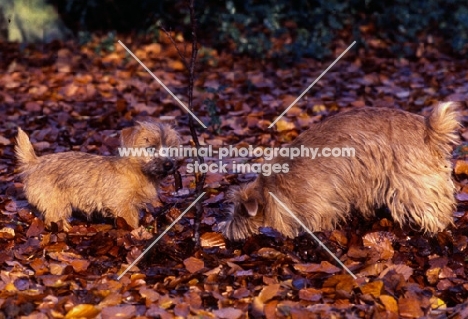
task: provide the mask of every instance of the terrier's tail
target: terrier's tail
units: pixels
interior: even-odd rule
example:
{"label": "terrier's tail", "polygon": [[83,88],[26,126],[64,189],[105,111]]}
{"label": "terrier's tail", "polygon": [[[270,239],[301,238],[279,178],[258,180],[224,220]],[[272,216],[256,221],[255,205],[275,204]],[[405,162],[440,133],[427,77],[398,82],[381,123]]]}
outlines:
{"label": "terrier's tail", "polygon": [[32,145],[26,133],[20,128],[18,128],[18,134],[16,138],[16,144],[15,151],[20,167],[37,161],[38,158],[35,153]]}
{"label": "terrier's tail", "polygon": [[450,152],[450,143],[456,143],[459,139],[456,131],[461,125],[458,118],[457,103],[451,102],[444,102],[435,107],[430,115],[426,118],[427,128],[427,138],[432,145],[436,145],[441,148],[445,152]]}

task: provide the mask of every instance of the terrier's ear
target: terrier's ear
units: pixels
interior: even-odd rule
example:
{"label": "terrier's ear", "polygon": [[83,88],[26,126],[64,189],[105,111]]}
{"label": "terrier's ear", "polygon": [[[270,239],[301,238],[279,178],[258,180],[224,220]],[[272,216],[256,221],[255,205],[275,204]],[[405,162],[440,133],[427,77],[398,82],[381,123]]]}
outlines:
{"label": "terrier's ear", "polygon": [[133,146],[135,141],[134,141],[137,129],[136,127],[128,127],[130,128],[126,128],[122,129],[120,138],[121,144],[121,146],[128,147],[129,147]]}
{"label": "terrier's ear", "polygon": [[244,207],[249,216],[254,217],[257,215],[258,209],[258,201],[255,199],[248,199],[248,200],[242,203],[242,204]]}

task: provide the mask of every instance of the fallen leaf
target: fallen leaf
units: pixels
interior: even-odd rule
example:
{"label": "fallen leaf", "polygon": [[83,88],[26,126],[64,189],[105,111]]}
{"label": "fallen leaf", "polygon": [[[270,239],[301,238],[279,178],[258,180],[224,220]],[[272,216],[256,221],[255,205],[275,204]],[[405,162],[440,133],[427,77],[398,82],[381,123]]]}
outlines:
{"label": "fallen leaf", "polygon": [[190,273],[194,273],[199,271],[203,269],[204,267],[204,262],[201,260],[197,258],[193,257],[190,257],[186,259],[183,262],[186,268]]}
{"label": "fallen leaf", "polygon": [[299,298],[303,300],[318,302],[319,301],[322,299],[322,292],[319,290],[312,288],[308,288],[306,289],[301,289],[299,292]]}
{"label": "fallen leaf", "polygon": [[379,260],[388,260],[392,258],[394,254],[394,250],[392,244],[393,238],[394,240],[394,235],[390,233],[386,232],[375,232],[367,234],[363,238],[363,245],[370,248],[379,253]]}
{"label": "fallen leaf", "polygon": [[424,312],[422,310],[420,306],[420,302],[415,298],[408,298],[400,297],[398,300],[398,305],[399,313],[401,317],[410,318],[420,318],[424,316]]}
{"label": "fallen leaf", "polygon": [[369,294],[373,296],[374,298],[378,298],[381,294],[383,290],[384,284],[382,281],[374,281],[361,286],[360,289],[363,294]]}
{"label": "fallen leaf", "polygon": [[463,160],[457,160],[455,163],[454,168],[454,172],[456,175],[460,175],[463,174],[468,175],[468,162]]}
{"label": "fallen leaf", "polygon": [[387,295],[380,295],[379,298],[381,302],[385,307],[386,310],[390,312],[397,313],[398,311],[398,306],[397,302],[394,297]]}
{"label": "fallen leaf", "polygon": [[98,315],[100,311],[96,306],[89,304],[80,304],[75,306],[65,315],[65,319],[87,318],[91,319]]}
{"label": "fallen leaf", "polygon": [[241,310],[230,307],[226,307],[228,308],[224,308],[217,310],[215,310],[214,313],[217,317],[225,319],[237,319],[242,317],[243,313]]}
{"label": "fallen leaf", "polygon": [[12,144],[10,140],[1,135],[0,136],[0,145],[8,145]]}
{"label": "fallen leaf", "polygon": [[276,122],[276,128],[278,132],[288,131],[291,130],[295,129],[295,127],[294,123],[286,121],[286,120],[282,118]]}
{"label": "fallen leaf", "polygon": [[101,315],[102,319],[109,319],[120,318],[124,319],[129,318],[127,319],[134,318],[136,315],[136,307],[133,305],[115,305],[117,306],[112,306],[104,307],[102,310]]}
{"label": "fallen leaf", "polygon": [[200,243],[202,247],[216,247],[225,248],[225,240],[222,234],[213,232],[209,232],[202,234],[200,238]]}
{"label": "fallen leaf", "polygon": [[15,237],[15,233],[14,229],[7,227],[3,227],[5,228],[0,229],[0,238],[3,239],[9,240],[14,238]]}
{"label": "fallen leaf", "polygon": [[265,303],[276,296],[279,293],[280,289],[280,284],[272,284],[263,288],[258,297],[262,303]]}
{"label": "fallen leaf", "polygon": [[27,237],[35,237],[39,235],[43,232],[45,228],[44,224],[42,220],[36,217],[37,218],[34,218],[26,234]]}

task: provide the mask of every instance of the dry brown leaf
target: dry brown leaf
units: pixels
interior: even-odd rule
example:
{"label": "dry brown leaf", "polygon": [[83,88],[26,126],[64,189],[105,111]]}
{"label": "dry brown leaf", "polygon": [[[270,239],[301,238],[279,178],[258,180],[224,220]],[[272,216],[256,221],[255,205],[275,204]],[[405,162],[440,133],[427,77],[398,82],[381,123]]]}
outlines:
{"label": "dry brown leaf", "polygon": [[374,298],[378,298],[381,294],[383,290],[384,284],[382,281],[374,281],[361,286],[360,289],[363,294],[368,294],[373,296]]}
{"label": "dry brown leaf", "polygon": [[295,129],[295,127],[294,123],[290,122],[289,122],[283,118],[281,118],[281,119],[277,121],[275,125],[278,132],[288,131],[291,130]]}
{"label": "dry brown leaf", "polygon": [[52,252],[48,254],[52,258],[66,263],[72,266],[74,270],[74,271],[79,272],[85,271],[88,267],[90,265],[90,261],[86,259],[84,259],[79,255],[69,252]]}
{"label": "dry brown leaf", "polygon": [[367,258],[367,257],[369,254],[369,249],[368,249],[364,247],[353,246],[355,245],[351,246],[347,253],[348,256],[355,259],[360,259]]}
{"label": "dry brown leaf", "polygon": [[35,237],[39,235],[44,231],[45,227],[43,222],[42,219],[40,219],[36,217],[37,218],[34,218],[26,234],[27,237]]}
{"label": "dry brown leaf", "polygon": [[326,110],[327,110],[325,105],[321,104],[317,104],[313,105],[312,109],[314,113],[319,113],[326,112]]}
{"label": "dry brown leaf", "polygon": [[446,309],[447,307],[446,303],[441,299],[434,296],[430,298],[431,308],[432,309]]}
{"label": "dry brown leaf", "polygon": [[102,319],[109,319],[118,318],[127,319],[134,318],[136,315],[136,307],[133,305],[118,305],[116,306],[112,306],[104,307],[102,310],[101,315]]}
{"label": "dry brown leaf", "polygon": [[137,240],[142,241],[149,240],[153,238],[153,234],[143,227],[139,227],[131,231],[132,236]]}
{"label": "dry brown leaf", "polygon": [[39,277],[45,286],[50,287],[56,288],[63,287],[68,285],[68,282],[66,281],[68,276],[66,275],[56,275],[58,276],[52,275],[43,275]]}
{"label": "dry brown leaf", "polygon": [[420,306],[420,302],[418,299],[414,298],[413,297],[409,298],[400,297],[398,301],[398,307],[400,316],[404,318],[420,318],[424,316],[424,312],[422,310]]}
{"label": "dry brown leaf", "polygon": [[236,299],[241,299],[250,296],[251,292],[246,288],[245,287],[241,287],[233,292],[232,296]]}
{"label": "dry brown leaf", "polygon": [[362,269],[359,273],[362,276],[377,276],[382,273],[382,271],[388,267],[388,265],[384,263],[374,263]]}
{"label": "dry brown leaf", "polygon": [[279,293],[280,289],[280,284],[272,284],[263,288],[258,297],[262,303],[265,303],[276,296]]}
{"label": "dry brown leaf", "polygon": [[363,245],[372,249],[377,252],[378,252],[380,260],[388,260],[392,258],[394,254],[394,250],[392,244],[393,238],[394,240],[394,235],[390,233],[386,232],[375,232],[367,234],[363,237]]}
{"label": "dry brown leaf", "polygon": [[394,297],[387,295],[380,295],[379,298],[381,302],[385,307],[386,310],[390,312],[397,313],[398,311],[398,306],[397,302]]}
{"label": "dry brown leaf", "polygon": [[263,316],[265,313],[265,307],[266,309],[264,302],[261,301],[260,297],[254,297],[252,302],[251,305],[252,309],[249,312],[252,316],[257,317]]}
{"label": "dry brown leaf", "polygon": [[379,278],[383,278],[387,273],[391,271],[395,271],[396,273],[401,275],[403,276],[405,280],[409,280],[409,279],[413,273],[413,269],[410,267],[404,264],[395,264],[397,265],[392,265],[385,269],[379,276]]}
{"label": "dry brown leaf", "polygon": [[273,300],[264,305],[262,314],[263,313],[264,314],[266,319],[275,319],[277,318],[277,314],[276,311],[278,302],[277,300]]}
{"label": "dry brown leaf", "polygon": [[468,175],[468,162],[463,160],[458,160],[455,162],[454,169],[454,173],[458,175],[463,174]]}
{"label": "dry brown leaf", "polygon": [[47,272],[48,272],[48,265],[44,259],[42,258],[35,258],[35,259],[31,261],[30,266],[34,269],[35,273],[36,276],[40,276]]}
{"label": "dry brown leaf", "polygon": [[5,227],[1,229],[0,230],[0,239],[10,240],[14,238],[15,237],[15,233],[14,229],[13,229],[9,227]]}
{"label": "dry brown leaf", "polygon": [[206,184],[211,184],[223,181],[225,177],[224,174],[216,173],[210,173],[208,174],[207,175],[205,181]]}
{"label": "dry brown leaf", "polygon": [[123,297],[121,293],[117,292],[110,292],[110,294],[105,297],[99,304],[100,307],[102,308],[110,306],[116,306],[122,303],[122,301]]}
{"label": "dry brown leaf", "polygon": [[311,301],[316,302],[320,301],[322,297],[322,292],[319,290],[312,288],[309,288],[305,289],[301,289],[299,292],[299,298],[303,300]]}
{"label": "dry brown leaf", "polygon": [[454,271],[450,268],[446,266],[444,266],[441,270],[440,275],[439,273],[439,278],[443,279],[448,278],[456,278],[457,276]]}
{"label": "dry brown leaf", "polygon": [[8,145],[12,144],[10,140],[5,137],[1,135],[0,136],[0,145]]}
{"label": "dry brown leaf", "polygon": [[214,313],[217,317],[225,319],[237,319],[242,317],[243,313],[241,310],[235,308],[229,307],[225,308],[224,308],[217,310],[215,310]]}
{"label": "dry brown leaf", "polygon": [[61,275],[65,272],[63,271],[69,266],[64,263],[50,263],[49,267],[51,275]]}
{"label": "dry brown leaf", "polygon": [[167,65],[175,71],[183,71],[185,70],[185,66],[184,65],[181,61],[177,60],[170,60]]}
{"label": "dry brown leaf", "polygon": [[318,264],[295,264],[293,267],[297,270],[304,273],[309,273],[316,272],[320,269],[320,265]]}
{"label": "dry brown leaf", "polygon": [[161,53],[161,45],[158,43],[152,43],[145,46],[144,45],[144,50],[148,53],[150,54],[157,55]]}
{"label": "dry brown leaf", "polygon": [[347,292],[351,292],[356,286],[357,288],[357,283],[355,279],[349,275],[334,275],[333,277],[327,278],[323,284],[324,289],[325,288],[333,288],[336,290],[342,290]]}
{"label": "dry brown leaf", "polygon": [[434,284],[438,282],[439,278],[439,274],[441,269],[438,267],[434,267],[436,268],[431,268],[426,271],[426,276],[429,283],[433,285]]}
{"label": "dry brown leaf", "polygon": [[186,258],[183,262],[186,268],[190,273],[194,273],[199,271],[203,269],[204,267],[204,262],[201,260],[197,258],[193,257]]}
{"label": "dry brown leaf", "polygon": [[346,247],[348,243],[348,239],[344,231],[337,230],[333,230],[330,236],[330,240],[335,242],[344,247]]}
{"label": "dry brown leaf", "polygon": [[257,253],[258,256],[269,260],[276,260],[282,256],[284,256],[284,254],[280,252],[275,249],[268,247],[264,247],[260,249],[259,249]]}
{"label": "dry brown leaf", "polygon": [[144,298],[146,299],[146,305],[148,306],[153,303],[154,303],[159,299],[160,295],[156,291],[145,286],[142,286],[139,290],[140,295]]}
{"label": "dry brown leaf", "polygon": [[13,200],[7,200],[7,201],[4,205],[5,210],[8,212],[17,212],[17,203]]}
{"label": "dry brown leaf", "polygon": [[91,319],[98,315],[100,311],[97,307],[91,304],[80,304],[75,306],[65,315],[65,319],[87,318]]}
{"label": "dry brown leaf", "polygon": [[113,52],[103,57],[102,60],[103,63],[115,63],[117,64],[121,62],[123,56],[116,52]]}
{"label": "dry brown leaf", "polygon": [[212,232],[208,232],[203,234],[202,234],[200,238],[200,243],[202,247],[216,247],[225,248],[225,240],[223,235],[219,233]]}
{"label": "dry brown leaf", "polygon": [[187,318],[190,313],[190,308],[188,304],[184,303],[178,303],[174,308],[174,314],[178,317]]}
{"label": "dry brown leaf", "polygon": [[[174,317],[175,316],[164,309],[163,309],[157,305],[151,305],[147,311],[146,312],[146,316],[153,318],[169,319],[173,319]],[[199,314],[198,311],[194,311],[197,316]]]}
{"label": "dry brown leaf", "polygon": [[322,261],[320,265],[319,271],[322,272],[324,272],[330,274],[341,272],[341,268],[335,266],[327,261]]}

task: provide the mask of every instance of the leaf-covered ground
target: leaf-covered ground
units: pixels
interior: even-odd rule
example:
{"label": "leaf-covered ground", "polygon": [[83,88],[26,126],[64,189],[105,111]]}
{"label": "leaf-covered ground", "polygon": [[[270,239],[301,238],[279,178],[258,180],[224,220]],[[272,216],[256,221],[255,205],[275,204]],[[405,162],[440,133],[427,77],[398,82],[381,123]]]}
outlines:
{"label": "leaf-covered ground", "polygon": [[[18,125],[29,134],[37,152],[43,154],[73,150],[104,155],[115,154],[120,129],[130,126],[133,120],[144,117],[174,116],[185,146],[190,144],[188,117],[173,98],[118,44],[97,38],[81,47],[74,43],[58,43],[36,48],[3,43],[0,49],[0,318],[155,318],[240,318],[255,317],[278,318],[448,318],[468,318],[467,290],[468,200],[468,131],[461,129],[462,143],[454,151],[454,177],[459,205],[454,215],[455,226],[431,238],[411,229],[400,229],[387,217],[365,221],[358,215],[331,232],[316,234],[357,276],[355,280],[335,264],[334,260],[305,233],[294,240],[284,238],[273,229],[265,228],[260,235],[238,243],[227,242],[215,229],[225,213],[224,195],[228,186],[253,180],[254,174],[209,174],[206,181],[207,194],[203,199],[202,250],[194,250],[192,227],[194,214],[190,212],[163,237],[140,262],[121,278],[117,278],[193,200],[194,177],[181,168],[184,187],[192,192],[186,197],[173,197],[173,181],[168,177],[161,190],[162,207],[147,207],[138,229],[130,231],[123,222],[97,216],[90,221],[79,215],[74,218],[72,232],[66,233],[56,228],[47,230],[39,213],[26,202],[15,164],[13,145]],[[280,146],[292,140],[311,124],[344,109],[367,106],[387,106],[424,114],[439,100],[468,101],[468,73],[466,63],[434,52],[422,52],[415,61],[381,58],[373,51],[351,51],[339,62],[270,130],[268,125],[330,64],[307,60],[293,66],[281,67],[278,62],[261,62],[204,49],[200,51],[194,98],[197,116],[210,127],[199,131],[201,142],[215,146],[226,145]],[[120,39],[174,92],[186,103],[187,78],[173,46],[165,38],[159,43],[132,43],[130,37]],[[348,44],[336,43],[336,57]],[[467,123],[468,111],[463,107],[462,120]]]}

